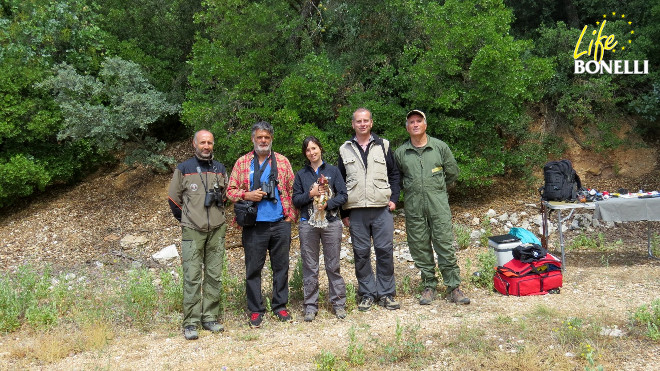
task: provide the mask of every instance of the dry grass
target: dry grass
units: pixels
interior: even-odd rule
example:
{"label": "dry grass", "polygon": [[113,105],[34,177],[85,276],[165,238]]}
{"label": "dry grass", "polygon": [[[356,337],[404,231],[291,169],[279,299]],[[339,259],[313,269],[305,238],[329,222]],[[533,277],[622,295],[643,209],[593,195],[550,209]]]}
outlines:
{"label": "dry grass", "polygon": [[97,322],[82,325],[80,328],[74,328],[61,326],[42,332],[29,334],[24,341],[17,341],[12,343],[9,347],[9,353],[11,360],[18,361],[36,362],[40,364],[49,364],[60,360],[75,354],[92,351],[99,351],[106,347],[114,337],[114,331],[110,324]]}

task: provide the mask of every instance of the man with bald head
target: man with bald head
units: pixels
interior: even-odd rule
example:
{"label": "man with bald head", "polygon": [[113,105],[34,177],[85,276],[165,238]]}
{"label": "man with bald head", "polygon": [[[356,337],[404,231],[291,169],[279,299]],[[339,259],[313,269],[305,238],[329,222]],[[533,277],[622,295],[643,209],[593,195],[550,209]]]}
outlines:
{"label": "man with bald head", "polygon": [[182,239],[181,246],[184,281],[183,304],[184,317],[183,322],[184,337],[188,340],[198,339],[198,326],[215,333],[223,332],[224,328],[218,321],[221,287],[221,276],[224,262],[226,229],[224,204],[227,179],[225,165],[213,159],[214,136],[209,130],[201,130],[195,133],[192,143],[195,155],[177,166],[170,184],[168,193],[170,207],[175,218],[180,222],[182,229]]}

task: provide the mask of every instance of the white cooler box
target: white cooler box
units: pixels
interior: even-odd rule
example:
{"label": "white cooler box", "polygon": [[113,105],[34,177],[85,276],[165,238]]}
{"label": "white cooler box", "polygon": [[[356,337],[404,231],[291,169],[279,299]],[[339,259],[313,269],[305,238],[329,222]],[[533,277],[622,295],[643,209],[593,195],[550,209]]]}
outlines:
{"label": "white cooler box", "polygon": [[490,236],[488,243],[489,247],[493,248],[497,261],[497,266],[502,266],[508,262],[513,259],[512,250],[517,246],[521,245],[521,241],[516,237],[510,234],[504,234],[506,235]]}

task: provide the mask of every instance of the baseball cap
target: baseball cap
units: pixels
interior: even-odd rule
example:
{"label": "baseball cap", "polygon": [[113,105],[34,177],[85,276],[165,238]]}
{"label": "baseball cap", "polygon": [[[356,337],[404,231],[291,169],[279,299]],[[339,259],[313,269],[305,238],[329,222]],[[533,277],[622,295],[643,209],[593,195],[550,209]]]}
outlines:
{"label": "baseball cap", "polygon": [[406,117],[407,120],[411,115],[416,114],[421,115],[426,121],[426,117],[424,113],[425,112],[423,112],[419,110],[416,109],[409,111]]}

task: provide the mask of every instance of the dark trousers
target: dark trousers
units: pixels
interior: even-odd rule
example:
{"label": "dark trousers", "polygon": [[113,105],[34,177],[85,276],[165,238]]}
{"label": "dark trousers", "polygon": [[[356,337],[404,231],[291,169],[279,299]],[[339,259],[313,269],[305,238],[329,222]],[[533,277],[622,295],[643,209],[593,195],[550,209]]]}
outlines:
{"label": "dark trousers", "polygon": [[[351,209],[350,220],[350,231],[353,247],[356,277],[359,283],[358,295],[362,297],[369,296],[377,300],[384,295],[395,296],[396,292],[394,272],[393,249],[393,234],[394,230],[392,213],[386,207],[379,208],[361,208]],[[375,278],[371,263],[371,248],[372,238],[376,259],[376,271]]]}
{"label": "dark trousers", "polygon": [[270,255],[271,268],[273,276],[271,308],[273,313],[286,308],[288,301],[288,281],[289,255],[291,236],[291,223],[283,221],[277,222],[257,222],[255,226],[243,228],[242,239],[245,255],[246,277],[246,292],[248,309],[250,312],[265,313],[266,309],[263,302],[261,287],[261,273],[265,264],[266,254]]}

